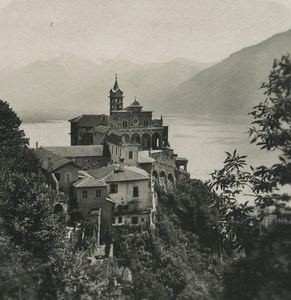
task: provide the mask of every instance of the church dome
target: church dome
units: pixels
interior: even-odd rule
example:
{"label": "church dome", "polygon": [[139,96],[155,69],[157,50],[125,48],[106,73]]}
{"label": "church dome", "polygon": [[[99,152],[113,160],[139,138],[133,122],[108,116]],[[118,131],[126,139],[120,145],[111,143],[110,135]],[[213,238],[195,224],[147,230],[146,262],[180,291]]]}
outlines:
{"label": "church dome", "polygon": [[140,107],[141,105],[140,104],[136,99],[136,97],[134,101],[131,105],[131,106],[135,106]]}

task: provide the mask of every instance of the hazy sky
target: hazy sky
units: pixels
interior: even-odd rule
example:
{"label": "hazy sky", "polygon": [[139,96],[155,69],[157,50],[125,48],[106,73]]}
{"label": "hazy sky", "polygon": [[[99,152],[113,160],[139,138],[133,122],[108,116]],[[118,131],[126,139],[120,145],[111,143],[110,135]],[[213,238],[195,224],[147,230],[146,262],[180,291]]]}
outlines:
{"label": "hazy sky", "polygon": [[259,42],[277,33],[291,28],[291,0],[131,0],[0,0],[0,67],[11,65],[23,65],[38,59],[43,60],[66,53],[70,53],[80,57],[96,61],[103,58],[110,59],[127,59],[135,62],[142,63],[165,61],[178,57],[182,57],[201,62],[210,62],[219,60],[242,48]]}

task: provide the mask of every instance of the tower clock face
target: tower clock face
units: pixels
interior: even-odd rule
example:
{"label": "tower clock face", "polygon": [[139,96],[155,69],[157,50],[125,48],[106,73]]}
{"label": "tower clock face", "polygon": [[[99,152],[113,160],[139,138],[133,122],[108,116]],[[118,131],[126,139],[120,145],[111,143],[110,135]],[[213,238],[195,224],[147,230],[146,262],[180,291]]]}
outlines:
{"label": "tower clock face", "polygon": [[135,126],[137,126],[139,123],[139,119],[136,117],[135,116],[132,120],[132,124]]}

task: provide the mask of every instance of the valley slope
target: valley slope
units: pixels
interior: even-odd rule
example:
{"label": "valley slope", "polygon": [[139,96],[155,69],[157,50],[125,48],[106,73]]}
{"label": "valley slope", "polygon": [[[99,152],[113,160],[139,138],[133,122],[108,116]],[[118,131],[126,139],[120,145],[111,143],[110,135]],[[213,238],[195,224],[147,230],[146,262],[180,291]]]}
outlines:
{"label": "valley slope", "polygon": [[194,76],[173,90],[166,102],[160,103],[159,110],[174,111],[182,113],[201,114],[213,113],[243,115],[251,111],[252,107],[264,99],[263,90],[259,89],[264,81],[266,81],[275,58],[280,58],[284,54],[291,53],[291,29],[289,31],[277,34],[266,40],[256,45],[245,48],[231,55],[227,58],[211,67],[204,70]]}

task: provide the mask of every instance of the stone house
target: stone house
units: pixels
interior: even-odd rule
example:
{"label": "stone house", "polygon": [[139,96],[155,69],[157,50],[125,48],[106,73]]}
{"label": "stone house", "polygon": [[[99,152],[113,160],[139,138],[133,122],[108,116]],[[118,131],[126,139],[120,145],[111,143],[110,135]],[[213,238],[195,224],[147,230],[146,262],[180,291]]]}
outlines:
{"label": "stone house", "polygon": [[115,133],[111,133],[106,139],[106,143],[107,143],[110,154],[112,164],[113,163],[119,163],[121,158],[124,160],[124,165],[129,165],[138,166],[138,156],[139,146],[138,144],[126,143],[119,134]]}
{"label": "stone house", "polygon": [[108,195],[115,203],[112,222],[114,226],[128,225],[133,226],[138,226],[145,230],[153,227],[153,215],[156,210],[151,181],[151,176],[145,171],[136,167],[130,166],[125,166],[122,164],[115,164],[107,167],[97,169],[89,171],[89,174],[95,178],[104,181],[108,184]]}
{"label": "stone house", "polygon": [[47,185],[52,189],[62,192],[69,195],[71,184],[78,179],[79,175],[79,166],[72,161],[68,159],[61,156],[54,152],[42,147],[40,147],[35,149],[37,157],[40,159],[42,166],[42,172],[46,180]]}
{"label": "stone house", "polygon": [[[76,180],[73,184],[72,193],[73,199],[78,203],[78,207],[86,218],[90,219],[94,218],[94,214],[96,217],[101,217],[99,221],[100,225],[100,234],[101,244],[106,239],[106,235],[110,232],[113,214],[114,201],[108,198],[107,191],[107,185],[105,182],[92,177],[87,177]],[[98,214],[94,213],[94,212],[98,211]]]}
{"label": "stone house", "polygon": [[92,133],[93,137],[93,144],[96,145],[104,145],[104,139],[105,139],[110,128],[110,126],[99,125],[88,131],[88,133]]}
{"label": "stone house", "polygon": [[108,118],[109,117],[104,114],[98,115],[88,115],[84,114],[69,120],[71,124],[71,145],[92,145],[93,143],[93,133],[88,131],[99,125],[106,126],[108,123]]}

